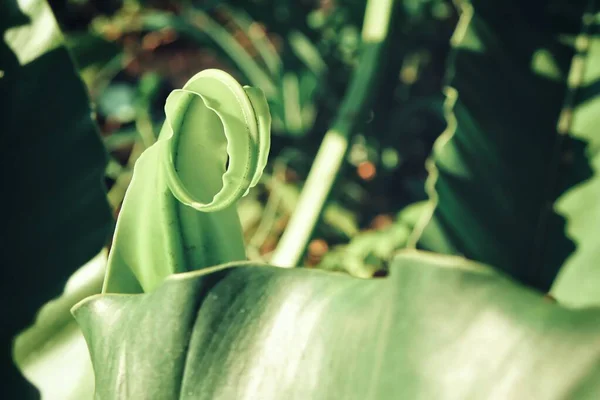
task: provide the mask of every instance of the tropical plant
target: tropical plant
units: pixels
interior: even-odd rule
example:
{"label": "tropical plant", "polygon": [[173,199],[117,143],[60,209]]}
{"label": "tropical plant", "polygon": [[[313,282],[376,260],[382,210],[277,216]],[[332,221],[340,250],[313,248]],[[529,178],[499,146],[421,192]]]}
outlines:
{"label": "tropical plant", "polygon": [[[135,97],[123,82],[97,89],[106,76],[100,71],[87,87],[109,97],[102,112],[134,126],[133,137],[124,129],[104,140],[111,156],[106,173],[111,183],[107,201],[99,183],[106,160],[85,94],[48,4],[38,0],[26,3],[11,1],[0,4],[2,41],[0,89],[12,100],[1,116],[7,132],[5,171],[20,171],[6,181],[20,196],[11,202],[5,254],[13,255],[6,291],[18,306],[7,317],[6,341],[27,325],[38,305],[57,294],[50,282],[64,283],[70,271],[99,254],[69,279],[62,296],[42,307],[33,325],[16,339],[13,352],[16,363],[47,399],[102,399],[285,399],[490,398],[592,399],[600,397],[600,327],[597,219],[600,188],[597,121],[600,117],[597,58],[600,54],[596,2],[456,0],[459,17],[447,66],[444,113],[448,126],[435,141],[427,163],[426,202],[415,195],[382,227],[359,230],[344,196],[353,191],[346,171],[357,163],[359,175],[375,167],[374,158],[393,165],[393,153],[373,149],[399,146],[370,130],[410,120],[424,110],[437,110],[439,98],[408,95],[406,115],[389,108],[388,68],[396,75],[392,38],[416,38],[393,23],[399,19],[419,21],[420,8],[412,1],[369,0],[366,8],[346,6],[365,13],[357,65],[331,115],[333,122],[312,154],[298,143],[322,126],[318,116],[309,114],[319,98],[336,98],[335,82],[325,86],[326,66],[357,60],[350,55],[327,58],[325,49],[343,45],[311,35],[304,24],[285,27],[275,17],[271,25],[283,32],[310,71],[311,80],[275,57],[271,41],[251,34],[258,62],[219,23],[220,13],[186,3],[175,11],[158,11],[134,1],[97,26],[137,30],[137,24],[164,41],[166,27],[205,40],[192,26],[194,22],[240,70],[252,87],[240,85],[228,72],[204,68],[166,98],[165,118],[155,118],[152,108],[162,89],[153,73],[142,76]],[[246,259],[253,245],[271,235],[287,199],[294,199],[274,252]],[[296,268],[319,235],[348,240],[307,268]],[[8,398],[36,398],[13,367],[6,389]],[[284,176],[311,155],[315,157],[301,192]],[[225,13],[243,31],[252,32],[252,19],[233,1]],[[110,227],[109,202],[118,216],[108,257],[101,247]],[[416,55],[403,49],[401,79],[408,82]],[[114,160],[122,140],[135,143],[122,164]],[[277,136],[270,137],[271,118],[276,132],[301,150],[284,151]],[[317,24],[322,31],[355,18],[350,14]],[[249,223],[244,210],[253,205],[259,208],[259,222]],[[302,6],[275,6],[274,15],[288,15]],[[372,108],[376,116],[371,126],[363,121]],[[266,203],[256,199],[261,189],[270,194]],[[82,50],[70,44],[77,60]],[[53,32],[40,42],[40,32]]]}

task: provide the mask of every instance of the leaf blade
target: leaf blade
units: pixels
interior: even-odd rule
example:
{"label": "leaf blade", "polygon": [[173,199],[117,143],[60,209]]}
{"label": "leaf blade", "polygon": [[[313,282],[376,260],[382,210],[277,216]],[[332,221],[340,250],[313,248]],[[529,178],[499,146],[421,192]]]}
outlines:
{"label": "leaf blade", "polygon": [[600,197],[600,141],[596,128],[600,122],[599,114],[600,102],[598,83],[600,79],[600,71],[597,60],[600,55],[600,41],[598,37],[599,25],[593,18],[594,12],[589,12],[584,18],[584,24],[588,25],[588,32],[579,36],[575,41],[578,48],[577,62],[580,67],[572,76],[573,104],[568,105],[563,111],[569,123],[572,135],[586,142],[586,155],[595,174],[580,185],[575,186],[558,199],[555,209],[567,219],[567,233],[577,244],[577,249],[566,261],[552,288],[553,295],[560,301],[570,305],[580,307],[600,304],[600,293],[597,288],[600,283],[600,270],[597,266],[600,245],[597,233],[597,222],[600,217],[600,208],[597,204]]}
{"label": "leaf blade", "polygon": [[[11,0],[0,3],[0,71],[0,92],[9,100],[0,110],[1,131],[3,140],[2,155],[3,185],[8,191],[3,204],[7,212],[1,231],[5,270],[1,288],[5,296],[19,306],[6,308],[1,340],[11,344],[13,336],[31,322],[37,309],[50,298],[59,294],[66,279],[78,268],[100,251],[104,244],[112,224],[112,218],[102,183],[106,155],[93,120],[85,88],[77,74],[51,10],[45,1],[19,1]],[[9,398],[35,398],[36,394],[24,386],[24,381],[12,364],[6,367],[10,373],[4,377],[8,385],[5,389]],[[5,362],[11,361],[11,346],[5,346]]]}
{"label": "leaf blade", "polygon": [[[405,396],[411,398],[528,398],[534,394],[544,398],[565,398],[584,389],[584,398],[600,393],[597,364],[600,356],[600,309],[570,310],[545,300],[543,296],[514,283],[489,268],[454,257],[409,252],[398,257],[388,278],[364,280],[320,271],[297,269],[289,270],[248,264],[223,266],[206,271],[174,275],[153,293],[130,296],[101,296],[81,302],[73,311],[91,348],[97,379],[97,398],[178,395],[181,399],[238,398],[313,398],[384,399]],[[164,351],[156,351],[157,343],[165,343]],[[158,372],[172,382],[155,378]]]}
{"label": "leaf blade", "polygon": [[[561,164],[560,155],[567,144],[577,151],[574,157],[584,159],[582,143],[575,138],[559,134],[556,125],[567,92],[565,83],[573,50],[557,38],[562,34],[567,35],[578,31],[577,24],[568,19],[556,23],[556,16],[547,4],[506,2],[491,3],[474,0],[458,2],[462,7],[461,21],[452,40],[453,48],[449,76],[451,88],[448,92],[447,108],[448,128],[438,140],[428,166],[430,173],[428,184],[431,203],[429,212],[419,225],[412,242],[425,249],[460,255],[489,264],[540,290],[548,290],[562,263],[574,249],[574,244],[564,235],[564,221],[552,208],[552,204],[564,190],[589,176],[590,168],[576,169]],[[574,9],[582,10],[579,3]]]}

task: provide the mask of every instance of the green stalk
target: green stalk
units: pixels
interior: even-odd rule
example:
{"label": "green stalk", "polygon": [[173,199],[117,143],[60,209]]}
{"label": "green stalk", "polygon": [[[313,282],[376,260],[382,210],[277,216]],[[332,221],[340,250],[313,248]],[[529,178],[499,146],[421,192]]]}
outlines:
{"label": "green stalk", "polygon": [[348,138],[354,134],[362,119],[363,114],[369,108],[378,86],[378,77],[393,10],[394,0],[368,0],[362,32],[362,52],[359,65],[354,73],[350,86],[334,123],[325,135],[310,172],[296,208],[270,262],[274,265],[289,268],[295,267],[301,259],[340,169],[348,147]]}

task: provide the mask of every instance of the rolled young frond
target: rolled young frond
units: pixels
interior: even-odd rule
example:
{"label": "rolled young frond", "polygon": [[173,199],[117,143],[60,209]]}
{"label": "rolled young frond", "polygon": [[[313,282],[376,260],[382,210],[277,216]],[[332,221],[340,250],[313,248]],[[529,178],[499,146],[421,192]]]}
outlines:
{"label": "rolled young frond", "polygon": [[182,89],[173,91],[167,99],[165,107],[166,119],[157,142],[145,151],[135,165],[132,181],[125,196],[118,220],[102,292],[131,293],[150,291],[171,274],[199,269],[218,264],[246,259],[241,227],[234,203],[256,185],[266,164],[270,145],[270,113],[265,97],[260,89],[241,86],[235,79],[223,71],[210,69],[198,73],[187,82]]}

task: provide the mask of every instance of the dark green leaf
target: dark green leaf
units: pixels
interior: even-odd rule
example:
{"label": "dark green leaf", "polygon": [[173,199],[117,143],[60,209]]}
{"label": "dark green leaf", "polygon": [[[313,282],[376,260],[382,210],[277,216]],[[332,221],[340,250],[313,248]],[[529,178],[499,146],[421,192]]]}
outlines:
{"label": "dark green leaf", "polygon": [[397,258],[388,278],[362,279],[321,271],[238,264],[171,276],[154,292],[138,295],[101,295],[86,300],[73,310],[91,350],[96,378],[96,399],[399,399],[476,399],[487,398],[512,399],[591,399],[600,397],[600,309],[569,310],[483,266],[455,257],[409,252]]}
{"label": "dark green leaf", "polygon": [[100,293],[106,266],[106,252],[103,251],[75,272],[69,279],[61,296],[50,301],[41,308],[36,317],[35,323],[19,335],[14,341],[14,360],[25,376],[40,392],[43,399],[77,400],[93,399],[94,391],[94,375],[89,353],[84,337],[70,311],[73,306],[87,297]]}
{"label": "dark green leaf", "polygon": [[79,69],[83,69],[92,65],[99,65],[106,64],[120,53],[120,49],[118,45],[113,42],[108,41],[98,35],[86,32],[84,33],[70,35],[66,40],[66,44],[73,56]]}
{"label": "dark green leaf", "polygon": [[[564,220],[552,210],[554,202],[565,190],[587,178],[591,172],[583,152],[585,143],[558,130],[557,126],[563,105],[568,94],[566,82],[574,51],[565,38],[574,38],[580,31],[580,20],[563,13],[553,1],[484,1],[475,0],[471,3],[460,1],[462,12],[461,21],[453,38],[453,55],[450,65],[450,86],[448,100],[448,128],[437,141],[429,164],[430,176],[428,184],[432,207],[417,233],[421,247],[439,252],[464,255],[468,258],[493,265],[525,283],[547,291],[566,257],[574,250],[574,246],[564,233]],[[585,161],[569,165],[562,162],[562,153],[568,150],[574,159]],[[581,16],[586,2],[579,1],[569,5],[570,10]]]}
{"label": "dark green leaf", "polygon": [[[4,298],[9,300],[3,312],[2,335],[4,364],[11,361],[9,342],[15,334],[32,322],[35,312],[44,302],[60,293],[68,276],[96,254],[104,244],[112,222],[102,183],[106,156],[94,123],[83,84],[76,73],[51,10],[45,1],[26,1],[5,0],[0,3],[0,92],[5,100],[0,111],[0,120],[2,136],[3,208],[5,215],[1,225],[3,273],[1,288]],[[16,399],[35,398],[14,366],[6,365],[3,377],[5,398]]]}

